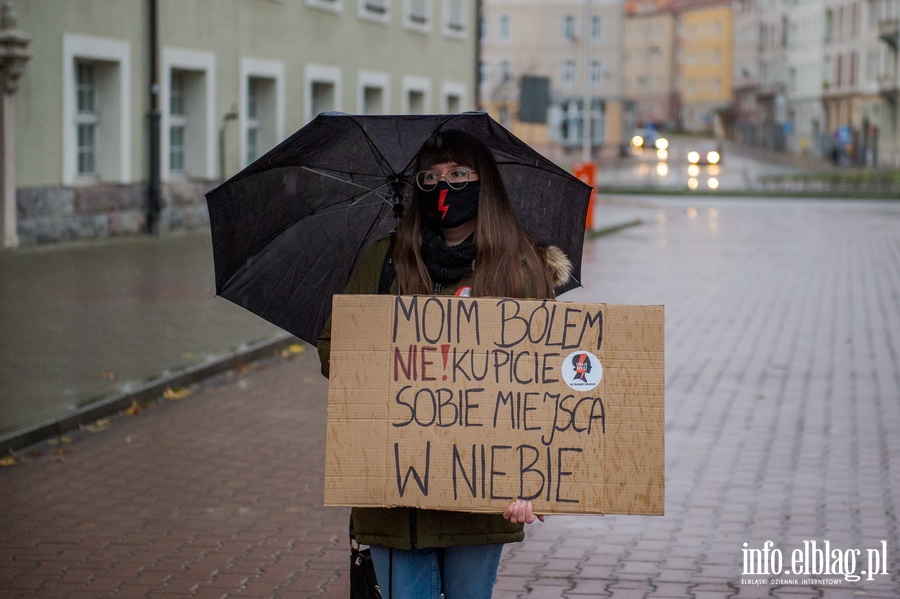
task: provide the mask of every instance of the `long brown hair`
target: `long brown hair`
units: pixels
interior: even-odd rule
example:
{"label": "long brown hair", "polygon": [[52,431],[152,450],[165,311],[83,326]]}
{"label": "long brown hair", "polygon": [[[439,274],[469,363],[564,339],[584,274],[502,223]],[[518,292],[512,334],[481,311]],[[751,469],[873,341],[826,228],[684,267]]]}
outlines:
{"label": "long brown hair", "polygon": [[[476,253],[472,296],[525,297],[530,287],[537,299],[552,298],[554,294],[549,270],[543,258],[543,251],[520,226],[502,180],[498,167],[489,149],[477,137],[459,130],[447,130],[435,134],[425,143],[415,159],[413,173],[444,162],[453,162],[473,169],[478,172],[480,183],[479,205],[475,234]],[[423,222],[420,216],[419,205],[422,193],[413,182],[409,187],[410,198],[399,225],[393,254],[400,290],[403,294],[433,294],[434,284],[422,257],[421,251]]]}

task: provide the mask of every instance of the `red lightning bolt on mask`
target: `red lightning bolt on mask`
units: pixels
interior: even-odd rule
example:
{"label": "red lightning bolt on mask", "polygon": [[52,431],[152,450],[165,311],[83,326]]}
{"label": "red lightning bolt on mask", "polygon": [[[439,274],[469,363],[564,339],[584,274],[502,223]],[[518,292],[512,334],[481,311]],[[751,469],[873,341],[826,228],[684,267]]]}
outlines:
{"label": "red lightning bolt on mask", "polygon": [[449,190],[444,188],[440,193],[438,200],[438,210],[443,214],[442,219],[446,217],[450,207],[445,204],[445,199]]}
{"label": "red lightning bolt on mask", "polygon": [[476,217],[478,212],[479,180],[471,182],[462,189],[453,189],[444,183],[421,196],[420,212],[424,221],[435,227],[442,228],[454,228]]}

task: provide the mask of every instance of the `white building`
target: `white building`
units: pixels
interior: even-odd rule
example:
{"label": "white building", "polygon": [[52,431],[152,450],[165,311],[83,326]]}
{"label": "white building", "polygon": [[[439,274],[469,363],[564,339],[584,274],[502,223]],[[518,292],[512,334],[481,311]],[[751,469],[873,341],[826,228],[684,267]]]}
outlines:
{"label": "white building", "polygon": [[785,125],[787,130],[787,150],[793,153],[821,156],[830,150],[830,139],[821,98],[823,89],[824,22],[825,18],[822,0],[797,0],[787,13],[787,112]]}
{"label": "white building", "polygon": [[17,208],[16,237],[24,245],[84,237],[102,237],[158,229],[205,226],[207,219],[203,194],[218,181],[233,174],[321,112],[332,110],[356,113],[453,113],[476,108],[476,0],[92,0],[19,0],[11,4],[18,16],[18,28],[31,37],[31,55],[15,97]]}

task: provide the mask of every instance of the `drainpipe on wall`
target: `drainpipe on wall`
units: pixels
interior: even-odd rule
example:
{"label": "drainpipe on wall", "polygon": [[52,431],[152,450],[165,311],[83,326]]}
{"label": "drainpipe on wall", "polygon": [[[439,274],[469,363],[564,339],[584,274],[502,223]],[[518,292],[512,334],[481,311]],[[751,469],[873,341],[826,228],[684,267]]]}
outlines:
{"label": "drainpipe on wall", "polygon": [[591,75],[593,55],[592,50],[592,34],[593,0],[585,0],[584,44],[584,58],[585,62],[584,73],[584,85],[582,119],[582,162],[586,164],[592,161],[592,141],[593,99]]}
{"label": "drainpipe on wall", "polygon": [[13,6],[8,2],[4,2],[0,11],[0,240],[3,248],[14,248],[18,246],[17,221],[15,155],[15,126],[13,96],[17,88],[19,79],[24,72],[25,64],[32,55],[28,49],[30,38],[22,32],[16,29],[17,23]]}
{"label": "drainpipe on wall", "polygon": [[148,181],[147,232],[151,234],[159,234],[159,223],[161,187],[161,151],[160,126],[161,116],[159,106],[158,55],[157,4],[156,0],[149,0],[149,79],[150,105],[148,115],[149,168]]}
{"label": "drainpipe on wall", "polygon": [[480,95],[480,90],[481,80],[480,82],[481,71],[480,67],[482,54],[481,47],[483,33],[482,29],[483,13],[483,0],[476,0],[476,6],[475,41],[475,57],[474,96],[474,104],[477,110],[482,110],[482,105]]}

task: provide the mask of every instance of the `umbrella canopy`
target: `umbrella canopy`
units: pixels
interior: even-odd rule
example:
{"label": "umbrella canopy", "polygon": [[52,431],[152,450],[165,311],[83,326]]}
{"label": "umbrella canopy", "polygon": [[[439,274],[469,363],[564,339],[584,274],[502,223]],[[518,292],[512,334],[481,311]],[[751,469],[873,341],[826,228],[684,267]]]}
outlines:
{"label": "umbrella canopy", "polygon": [[529,147],[483,112],[448,115],[412,115],[366,116],[325,112],[234,176],[206,194],[211,229],[217,294],[313,344],[331,310],[331,297],[342,290],[362,253],[371,243],[388,234],[396,226],[395,207],[402,201],[415,155],[427,139],[439,130],[458,129],[475,135],[491,149],[522,227],[535,239],[560,247],[573,263],[573,280],[560,292],[579,286],[585,220],[591,188]]}

